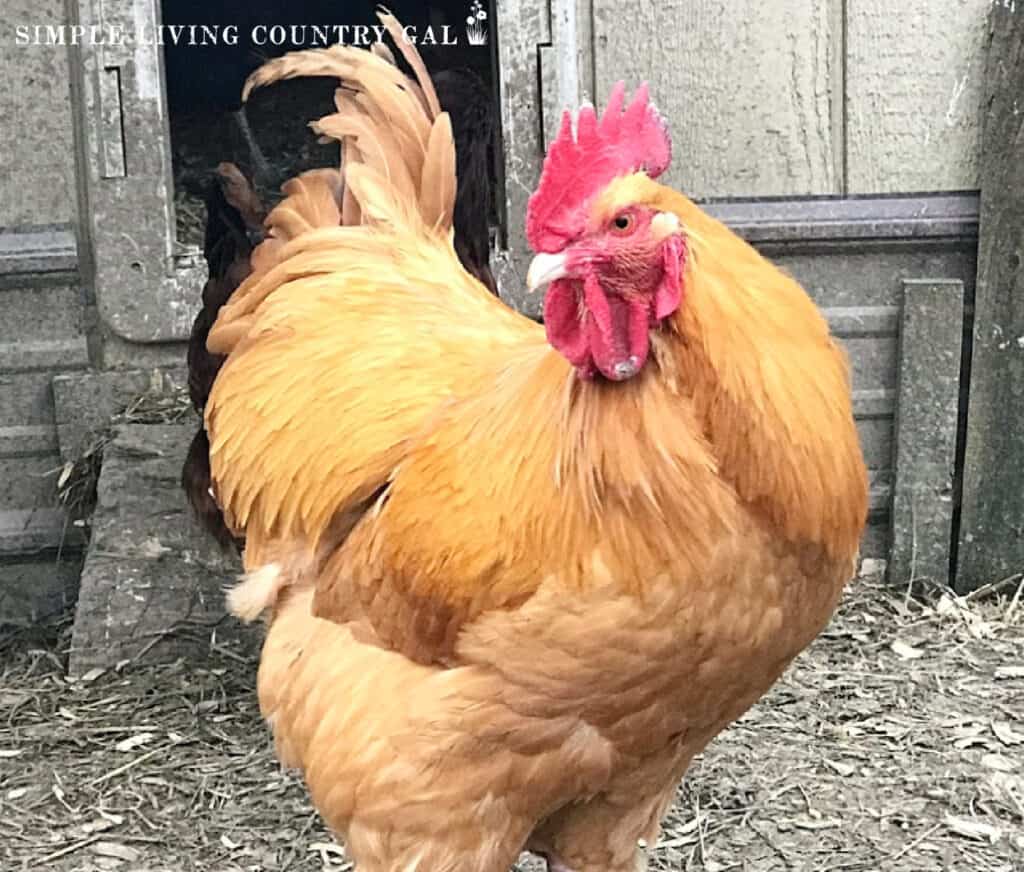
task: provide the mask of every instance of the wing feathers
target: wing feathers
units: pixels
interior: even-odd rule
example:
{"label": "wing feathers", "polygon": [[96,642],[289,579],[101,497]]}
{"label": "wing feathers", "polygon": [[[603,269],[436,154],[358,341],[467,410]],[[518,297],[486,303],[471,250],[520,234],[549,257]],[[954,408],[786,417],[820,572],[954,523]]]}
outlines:
{"label": "wing feathers", "polygon": [[[390,14],[380,17],[418,79],[414,83],[395,66],[389,49],[365,51],[340,46],[288,55],[267,64],[251,76],[244,91],[303,74],[337,77],[336,110],[312,125],[319,134],[341,143],[339,168],[306,173],[284,186],[285,199],[267,217],[268,237],[252,254],[253,272],[222,309],[208,339],[209,350],[228,355],[206,407],[213,485],[229,525],[247,538],[246,564],[252,570],[282,543],[317,553],[338,546],[338,517],[363,517],[366,506],[406,462],[415,441],[454,398],[480,392],[523,355],[547,354],[542,328],[505,307],[462,267],[451,243],[457,169],[450,117],[442,111],[424,65]],[[463,607],[434,614],[395,599],[418,634],[451,646]],[[500,582],[518,594],[518,580]]]}

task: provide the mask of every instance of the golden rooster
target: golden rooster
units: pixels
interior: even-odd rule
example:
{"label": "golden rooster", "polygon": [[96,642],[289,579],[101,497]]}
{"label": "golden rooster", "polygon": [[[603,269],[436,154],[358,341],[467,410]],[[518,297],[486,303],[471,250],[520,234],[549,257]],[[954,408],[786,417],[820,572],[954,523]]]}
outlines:
{"label": "golden rooster", "polygon": [[251,86],[305,73],[339,76],[338,109],[315,128],[344,142],[344,171],[319,170],[294,180],[269,219],[270,238],[253,253],[253,272],[222,310],[209,336],[209,351],[227,355],[207,405],[214,493],[233,532],[246,537],[246,578],[230,595],[231,610],[246,619],[270,612],[257,689],[282,762],[302,768],[316,808],[343,839],[360,872],[488,872],[508,869],[523,848],[545,855],[552,870],[633,872],[693,756],[761,696],[826,623],[853,569],[867,504],[867,479],[852,418],[847,364],[817,309],[799,286],[689,200],[655,181],[671,158],[666,128],[641,86],[626,107],[620,85],[599,117],[589,106],[565,118],[529,207],[528,236],[537,253],[527,281],[547,288],[544,328],[507,308],[461,267],[451,242],[455,160],[449,123],[411,46],[398,42],[418,75],[418,88],[375,53],[340,47],[285,56],[255,73]]}

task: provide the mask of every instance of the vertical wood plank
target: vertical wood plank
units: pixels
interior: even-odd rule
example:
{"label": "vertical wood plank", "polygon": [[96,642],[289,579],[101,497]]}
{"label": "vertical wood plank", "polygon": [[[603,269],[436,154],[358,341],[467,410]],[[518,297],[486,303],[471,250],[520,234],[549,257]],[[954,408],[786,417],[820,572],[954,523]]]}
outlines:
{"label": "vertical wood plank", "polygon": [[960,281],[905,280],[900,336],[898,395],[894,434],[895,454],[895,476],[891,517],[890,580],[900,585],[923,577],[944,585],[949,579],[953,516],[953,488],[958,420],[964,287]]}
{"label": "vertical wood plank", "polygon": [[504,205],[507,217],[507,239],[492,259],[502,298],[511,305],[530,315],[539,315],[541,301],[526,292],[525,274],[529,263],[530,251],[525,238],[524,221],[527,201],[537,183],[544,152],[542,128],[543,106],[539,85],[540,73],[538,46],[553,43],[548,5],[544,0],[496,0],[500,81],[500,101],[502,132]]}
{"label": "vertical wood plank", "polygon": [[994,0],[847,0],[847,180],[850,193],[924,192],[975,189],[978,184],[979,125],[986,11]]}
{"label": "vertical wood plank", "polygon": [[595,0],[576,0],[578,50],[577,54],[579,75],[580,97],[595,102],[594,45],[594,6]]}
{"label": "vertical wood plank", "polygon": [[34,29],[27,34],[30,44],[19,44],[16,26],[62,26],[67,22],[63,0],[5,0],[0,30],[0,79],[4,84],[0,94],[0,227],[68,222],[75,218],[75,170],[72,117],[69,90],[68,49],[61,45],[35,45]]}
{"label": "vertical wood plank", "polygon": [[986,68],[986,101],[991,107],[985,126],[982,163],[982,203],[969,404],[965,453],[957,589],[963,592],[1024,571],[1024,161],[1021,149],[1024,142],[1024,2],[1000,3],[992,7],[989,30],[991,39]]}
{"label": "vertical wood plank", "polygon": [[834,134],[841,111],[841,72],[837,64],[836,41],[841,39],[839,0],[815,3],[804,0],[732,0],[593,0],[593,39],[597,103],[604,99],[616,81],[623,78],[631,88],[644,79],[650,82],[652,95],[669,120],[676,152],[668,182],[696,197],[828,194],[841,192],[841,173]]}
{"label": "vertical wood plank", "polygon": [[564,108],[575,109],[581,101],[580,72],[582,37],[578,30],[578,0],[549,0],[550,17],[549,21],[550,43],[539,48],[542,107],[542,124],[544,151],[556,135]]}

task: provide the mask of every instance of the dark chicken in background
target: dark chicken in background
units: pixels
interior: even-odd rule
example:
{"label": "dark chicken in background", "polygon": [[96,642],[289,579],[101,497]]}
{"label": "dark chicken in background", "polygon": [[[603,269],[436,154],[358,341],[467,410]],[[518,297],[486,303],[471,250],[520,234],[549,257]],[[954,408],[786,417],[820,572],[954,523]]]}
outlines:
{"label": "dark chicken in background", "polygon": [[[189,393],[194,408],[201,416],[224,357],[207,351],[206,338],[222,306],[250,272],[250,255],[263,236],[263,222],[267,209],[252,184],[233,163],[221,163],[209,185],[205,199],[207,219],[203,248],[209,276],[202,293],[202,307],[194,322],[187,352]],[[497,287],[489,262],[490,234],[493,212],[492,177],[496,146],[496,122],[493,104],[483,78],[467,67],[439,72],[434,79],[440,103],[451,116],[456,153],[457,187],[454,214],[454,248],[464,268],[496,295]],[[181,482],[190,504],[203,527],[223,546],[241,548],[244,543],[228,530],[222,513],[210,494],[209,440],[201,423],[183,465]]]}
{"label": "dark chicken in background", "polygon": [[434,76],[434,85],[441,105],[451,116],[456,152],[457,190],[454,215],[455,250],[464,267],[496,295],[498,291],[489,263],[490,237],[489,230],[494,202],[492,194],[492,174],[496,158],[496,122],[494,108],[483,79],[470,68],[459,68],[440,72]]}
{"label": "dark chicken in background", "polygon": [[[209,276],[202,293],[202,307],[193,324],[187,353],[189,394],[194,408],[201,415],[224,357],[206,351],[207,336],[220,309],[250,272],[249,258],[254,247],[262,238],[262,223],[267,211],[247,179],[234,164],[224,163],[219,166],[206,196],[207,219],[203,249]],[[209,441],[205,430],[201,424],[192,442],[183,467],[182,484],[193,509],[204,528],[224,547],[241,544],[226,527],[222,514],[210,495]]]}

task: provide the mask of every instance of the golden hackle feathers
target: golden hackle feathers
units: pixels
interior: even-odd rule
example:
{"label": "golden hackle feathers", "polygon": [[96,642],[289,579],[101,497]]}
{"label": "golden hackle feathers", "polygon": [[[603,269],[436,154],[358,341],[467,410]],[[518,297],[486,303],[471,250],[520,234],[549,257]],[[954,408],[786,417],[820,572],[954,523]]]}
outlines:
{"label": "golden hackle feathers", "polygon": [[638,202],[678,216],[688,245],[681,306],[652,344],[664,377],[690,396],[723,475],[737,490],[741,499],[789,540],[821,542],[836,557],[855,553],[867,515],[867,475],[853,419],[849,370],[843,350],[830,335],[828,323],[800,285],[733,232],[681,194],[654,181],[641,172],[615,179],[591,206],[594,220],[614,213],[624,205]]}
{"label": "golden hackle feathers", "polygon": [[853,417],[850,375],[846,355],[829,331],[827,321],[800,285],[725,227],[678,193],[662,187],[656,205],[678,213],[686,231],[692,256],[684,277],[685,302],[673,319],[673,328],[687,338],[674,352],[674,367],[692,384],[695,403],[722,470],[744,500],[790,540],[822,543],[836,559],[855,553],[867,516],[867,474]]}

